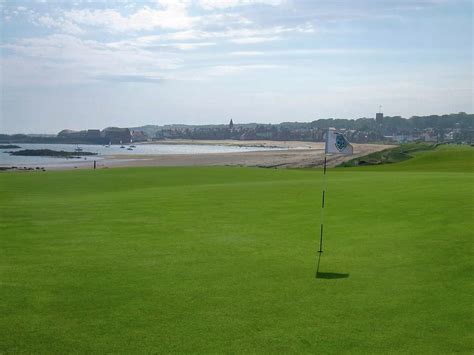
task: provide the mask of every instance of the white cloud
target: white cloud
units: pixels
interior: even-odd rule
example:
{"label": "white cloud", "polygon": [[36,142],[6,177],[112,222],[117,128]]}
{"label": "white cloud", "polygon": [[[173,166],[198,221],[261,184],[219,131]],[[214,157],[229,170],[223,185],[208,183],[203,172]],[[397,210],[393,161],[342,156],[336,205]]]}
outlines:
{"label": "white cloud", "polygon": [[216,10],[216,9],[220,10],[228,8],[232,8],[241,6],[260,5],[265,4],[263,5],[277,6],[283,3],[283,0],[199,0],[198,2],[201,7],[207,10]]}
{"label": "white cloud", "polygon": [[198,29],[191,29],[182,31],[178,31],[159,35],[141,36],[136,40],[145,44],[156,43],[162,41],[181,41],[218,39],[229,40],[235,43],[258,43],[268,41],[272,41],[280,39],[285,35],[306,34],[311,34],[315,32],[314,27],[310,24],[306,24],[301,26],[288,26],[258,27],[252,27],[248,28],[242,27],[232,28],[219,31],[206,31]]}
{"label": "white cloud", "polygon": [[231,42],[239,44],[252,44],[278,40],[282,39],[283,35],[305,34],[314,33],[315,31],[314,27],[310,24],[306,24],[301,26],[276,26],[267,28],[247,29],[242,29],[229,31],[225,34],[229,37]]}
{"label": "white cloud", "polygon": [[66,20],[71,21],[79,25],[83,25],[102,28],[110,32],[145,31],[149,31],[157,28],[170,29],[184,29],[193,27],[195,19],[187,14],[185,7],[177,6],[169,6],[161,10],[155,9],[145,6],[129,16],[123,16],[120,12],[111,9],[91,10],[87,9],[66,11],[62,14]]}
{"label": "white cloud", "polygon": [[[190,56],[177,51],[189,51],[219,45],[233,43],[243,45],[279,40],[302,34],[314,33],[315,29],[312,24],[268,26],[257,24],[237,13],[214,12],[198,16],[192,16],[187,13],[192,8],[190,0],[156,0],[156,5],[138,6],[131,8],[127,15],[116,8],[106,8],[96,9],[86,8],[65,10],[57,9],[51,12],[32,13],[30,20],[36,25],[51,29],[58,33],[42,37],[25,38],[14,40],[1,47],[8,50],[8,59],[9,83],[26,83],[29,77],[32,83],[42,82],[46,85],[53,83],[75,84],[96,80],[115,81],[159,82],[165,79],[174,79],[183,80],[209,78],[222,75],[241,73],[245,71],[270,69],[277,66],[268,64],[234,65],[218,65],[211,56],[206,64],[195,67],[186,67],[178,54],[189,60]],[[277,5],[282,1],[242,1],[214,2],[216,9],[261,3]],[[87,38],[100,38],[93,33],[99,31],[111,32],[112,37],[120,36],[120,40],[106,42]],[[263,55],[263,52],[241,51],[232,53],[236,56],[250,56]],[[153,34],[140,36],[141,31],[149,31]],[[211,6],[209,1],[204,6]]]}
{"label": "white cloud", "polygon": [[70,34],[83,34],[84,32],[82,29],[70,20],[62,18],[56,19],[48,15],[43,15],[38,17],[34,20],[37,25],[40,25],[45,27],[50,28],[60,29],[62,32]]}
{"label": "white cloud", "polygon": [[189,43],[174,43],[163,45],[165,46],[169,46],[174,47],[181,50],[192,50],[204,47],[214,46],[217,44],[214,42],[193,42]]}
{"label": "white cloud", "polygon": [[153,36],[141,36],[133,39],[107,43],[108,47],[120,50],[126,48],[132,49],[147,50],[154,50],[157,48],[173,48],[181,50],[193,50],[201,48],[213,46],[217,45],[217,43],[208,41],[204,42],[171,42],[163,41],[161,37]]}
{"label": "white cloud", "polygon": [[[123,40],[116,42],[116,46],[125,44],[144,48],[148,46],[166,46],[186,50],[217,44],[218,40],[239,44],[254,44],[278,40],[299,34],[315,33],[314,26],[309,22],[301,25],[291,26],[259,26],[240,14],[220,12],[197,16],[189,16],[188,11],[191,7],[191,0],[156,0],[159,7],[144,6],[134,9],[131,14],[125,15],[116,9],[77,9],[57,11],[54,15],[46,13],[33,15],[32,20],[34,24],[55,30],[67,34],[82,36],[98,30],[124,36]],[[255,1],[238,1],[213,2],[216,7],[223,8],[260,3],[277,4],[282,2],[273,0]],[[144,31],[152,32],[156,34],[134,38],[134,35]],[[195,41],[207,44],[191,44]],[[207,7],[212,2],[207,2]],[[177,44],[182,41],[186,43]]]}
{"label": "white cloud", "polygon": [[[123,78],[128,82],[132,78],[137,81],[140,77],[142,82],[165,78],[167,72],[178,68],[181,63],[179,59],[172,55],[163,53],[157,53],[138,48],[123,46],[119,48],[95,41],[89,40],[82,40],[69,35],[52,35],[47,37],[22,39],[12,44],[7,44],[0,46],[14,53],[9,58],[4,58],[4,64],[5,82],[16,85],[23,82],[42,83],[46,85],[53,83],[75,84],[108,78]],[[28,73],[29,77],[24,74]]]}
{"label": "white cloud", "polygon": [[274,37],[251,37],[235,38],[230,40],[231,42],[239,44],[255,44],[264,42],[280,40],[282,38],[277,36],[272,36]]}
{"label": "white cloud", "polygon": [[175,9],[185,10],[186,9],[190,6],[192,1],[190,0],[157,0],[157,3],[161,5],[162,7],[170,9],[170,8]]}
{"label": "white cloud", "polygon": [[293,49],[283,50],[261,51],[238,51],[228,53],[234,56],[266,56],[273,57],[277,56],[312,55],[350,55],[354,54],[369,55],[374,55],[378,53],[385,55],[389,53],[395,53],[398,51],[390,51],[386,50],[382,52],[378,51],[374,49],[350,48],[318,48],[316,49]]}
{"label": "white cloud", "polygon": [[[162,29],[169,30],[178,30],[183,31],[209,27],[214,28],[228,28],[232,26],[244,26],[252,24],[253,22],[239,14],[233,13],[215,13],[199,16],[192,16],[188,14],[188,1],[179,0],[176,2],[169,0],[158,0],[163,6],[158,9],[148,6],[144,6],[135,10],[134,12],[127,16],[115,9],[76,9],[64,11],[60,11],[58,15],[54,16],[50,14],[38,15],[34,18],[33,23],[50,28],[62,29],[65,32],[73,33],[68,27],[74,26],[91,27],[113,33],[122,33],[131,32],[150,31]],[[74,32],[80,33],[76,29]]]}
{"label": "white cloud", "polygon": [[237,56],[242,56],[246,57],[247,56],[251,57],[254,56],[258,56],[265,55],[265,52],[259,51],[234,51],[236,52],[231,52],[230,55]]}
{"label": "white cloud", "polygon": [[247,65],[222,65],[216,66],[210,69],[207,73],[210,76],[217,76],[232,75],[241,73],[245,71],[255,70],[259,70],[278,69],[285,67],[284,66],[272,64],[251,64]]}

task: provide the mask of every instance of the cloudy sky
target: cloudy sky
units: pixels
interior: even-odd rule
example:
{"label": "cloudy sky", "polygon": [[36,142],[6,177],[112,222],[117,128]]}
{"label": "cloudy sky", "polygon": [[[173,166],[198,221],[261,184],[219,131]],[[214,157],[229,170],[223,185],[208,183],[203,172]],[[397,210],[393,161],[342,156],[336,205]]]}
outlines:
{"label": "cloudy sky", "polygon": [[54,133],[64,128],[76,129],[178,123],[195,124],[237,122],[259,122],[304,121],[332,117],[344,118],[373,117],[381,104],[386,114],[405,116],[473,111],[473,9],[471,0],[193,0],[119,1],[22,1],[0,0],[0,49],[1,71],[0,132]]}

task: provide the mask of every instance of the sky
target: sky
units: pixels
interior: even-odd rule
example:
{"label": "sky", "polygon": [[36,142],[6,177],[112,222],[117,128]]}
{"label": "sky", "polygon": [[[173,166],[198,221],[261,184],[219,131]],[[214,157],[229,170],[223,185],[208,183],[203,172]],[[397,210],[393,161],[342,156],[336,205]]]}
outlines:
{"label": "sky", "polygon": [[385,115],[405,117],[473,111],[473,2],[469,0],[166,0],[144,1],[22,1],[0,0],[0,133],[56,133],[63,129],[104,128],[110,126],[130,127],[148,124],[223,124],[232,118],[235,123],[277,123],[285,121],[306,122],[322,118],[347,118],[374,117],[381,104]]}

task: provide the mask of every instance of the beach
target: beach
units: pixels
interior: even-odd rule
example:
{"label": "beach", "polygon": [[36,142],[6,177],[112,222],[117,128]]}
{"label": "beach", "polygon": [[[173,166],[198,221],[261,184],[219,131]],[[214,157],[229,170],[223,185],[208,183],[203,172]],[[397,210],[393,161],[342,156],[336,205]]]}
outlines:
{"label": "beach", "polygon": [[[324,161],[324,142],[278,141],[243,141],[223,140],[217,141],[175,140],[169,140],[158,143],[154,142],[144,144],[186,144],[197,145],[201,144],[210,145],[235,145],[243,147],[266,147],[270,150],[228,153],[187,154],[159,155],[109,156],[97,163],[99,167],[157,166],[239,166],[273,168],[301,168],[322,166]],[[369,144],[354,144],[354,155],[350,156],[336,155],[328,156],[328,166],[334,166],[350,159],[393,147],[389,145]]]}
{"label": "beach", "polygon": [[[322,166],[324,161],[324,142],[276,141],[198,140],[179,140],[172,140],[136,143],[137,148],[130,152],[124,149],[102,149],[102,153],[96,156],[78,159],[69,159],[41,158],[30,164],[14,164],[5,160],[1,165],[4,170],[14,166],[20,170],[51,170],[84,169],[92,168],[96,160],[96,168],[136,167],[155,166],[237,166],[275,168],[304,168]],[[329,166],[335,166],[346,160],[393,147],[389,145],[365,144],[354,144],[354,155],[350,156],[338,155],[331,155],[327,157]],[[84,150],[93,150],[91,146],[84,146]],[[64,148],[70,151],[73,146]]]}

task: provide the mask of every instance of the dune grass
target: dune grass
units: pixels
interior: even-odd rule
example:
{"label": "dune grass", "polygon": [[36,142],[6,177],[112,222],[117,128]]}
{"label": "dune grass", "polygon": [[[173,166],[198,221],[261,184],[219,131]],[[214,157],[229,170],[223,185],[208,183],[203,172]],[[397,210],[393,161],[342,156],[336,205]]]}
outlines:
{"label": "dune grass", "polygon": [[370,165],[360,166],[356,169],[351,169],[351,171],[378,171],[383,172],[396,171],[411,172],[409,171],[430,172],[474,172],[474,148],[466,145],[442,145],[433,148],[414,150],[408,153],[410,157],[395,164],[384,164],[383,167]]}
{"label": "dune grass", "polygon": [[418,142],[414,143],[408,143],[371,153],[365,156],[357,157],[341,163],[337,167],[347,167],[366,166],[398,163],[412,158],[415,153],[422,151],[435,149],[438,145],[422,142]]}
{"label": "dune grass", "polygon": [[396,165],[328,170],[325,248],[319,270],[326,275],[346,273],[346,278],[315,278],[322,170],[273,170],[242,168],[145,168],[22,173],[12,172],[0,174],[0,352],[58,353],[73,352],[204,352],[423,353],[473,353],[472,269],[473,201],[472,147],[441,147]]}

